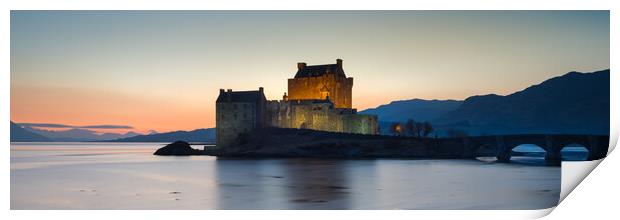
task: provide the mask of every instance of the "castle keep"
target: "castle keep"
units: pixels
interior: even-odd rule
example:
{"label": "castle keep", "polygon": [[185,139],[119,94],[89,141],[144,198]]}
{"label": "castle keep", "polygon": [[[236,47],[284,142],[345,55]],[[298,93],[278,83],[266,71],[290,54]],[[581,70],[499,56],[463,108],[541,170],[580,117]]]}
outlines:
{"label": "castle keep", "polygon": [[342,66],[342,60],[338,59],[336,64],[308,66],[304,63],[297,63],[297,72],[293,78],[288,80],[288,94],[284,93],[282,100],[266,100],[262,86],[258,91],[236,91],[220,89],[220,93],[216,102],[216,135],[218,147],[228,146],[236,140],[239,134],[255,129],[267,127],[295,128],[347,133],[368,134],[378,134],[378,120],[376,115],[358,115],[356,109],[352,109],[352,95],[353,77],[347,78]]}
{"label": "castle keep", "polygon": [[351,77],[347,78],[344,72],[341,59],[337,59],[337,63],[335,64],[308,66],[304,63],[297,63],[298,70],[294,78],[288,80],[288,98],[294,100],[325,100],[328,96],[336,108],[352,108],[352,94],[353,78]]}

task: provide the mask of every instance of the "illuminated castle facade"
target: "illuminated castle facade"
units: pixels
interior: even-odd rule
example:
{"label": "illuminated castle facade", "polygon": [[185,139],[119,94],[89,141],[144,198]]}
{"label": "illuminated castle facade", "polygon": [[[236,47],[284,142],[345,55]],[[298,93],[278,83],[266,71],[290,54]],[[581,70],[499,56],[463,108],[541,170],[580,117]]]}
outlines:
{"label": "illuminated castle facade", "polygon": [[297,63],[298,70],[294,78],[288,80],[288,99],[295,100],[325,100],[329,97],[335,108],[352,108],[352,96],[353,78],[349,77],[347,78],[344,72],[341,59],[337,59],[337,63],[324,65],[307,66],[306,63]]}
{"label": "illuminated castle facade", "polygon": [[226,146],[234,143],[240,133],[247,132],[253,129],[258,129],[266,127],[273,127],[307,129],[335,132],[366,134],[378,134],[378,120],[376,115],[358,115],[356,109],[352,109],[352,94],[353,78],[346,77],[341,58],[334,64],[308,66],[304,63],[297,63],[297,72],[294,78],[288,80],[288,94],[284,93],[282,100],[266,100],[262,86],[258,91],[244,91],[220,90],[220,94],[216,102],[216,125],[217,147]]}

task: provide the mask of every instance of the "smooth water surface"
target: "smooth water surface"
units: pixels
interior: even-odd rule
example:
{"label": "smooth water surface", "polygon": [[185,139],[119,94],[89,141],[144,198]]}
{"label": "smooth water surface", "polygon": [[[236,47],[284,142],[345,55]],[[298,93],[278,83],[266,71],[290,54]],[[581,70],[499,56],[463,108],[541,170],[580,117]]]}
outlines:
{"label": "smooth water surface", "polygon": [[542,209],[557,205],[560,191],[560,168],[516,163],[504,164],[471,160],[394,160],[388,159],[360,160],[280,159],[219,159],[208,156],[153,156],[152,152],[165,144],[151,143],[11,143],[11,209]]}

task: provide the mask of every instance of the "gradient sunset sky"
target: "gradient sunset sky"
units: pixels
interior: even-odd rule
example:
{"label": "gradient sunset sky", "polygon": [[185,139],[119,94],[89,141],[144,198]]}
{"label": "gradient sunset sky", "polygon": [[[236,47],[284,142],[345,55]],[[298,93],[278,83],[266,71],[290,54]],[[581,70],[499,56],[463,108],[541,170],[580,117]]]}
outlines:
{"label": "gradient sunset sky", "polygon": [[463,99],[470,96],[492,93],[506,95],[571,71],[590,72],[609,68],[610,36],[609,11],[11,11],[11,120],[16,122],[69,124],[77,126],[104,124],[133,126],[138,132],[184,130],[214,127],[215,101],[221,87],[236,90],[255,90],[260,86],[264,87],[268,99],[280,99],[287,88],[286,79],[294,76],[297,62],[305,62],[309,65],[332,63],[338,58],[343,59],[346,75],[354,78],[353,105],[360,110],[403,99]]}

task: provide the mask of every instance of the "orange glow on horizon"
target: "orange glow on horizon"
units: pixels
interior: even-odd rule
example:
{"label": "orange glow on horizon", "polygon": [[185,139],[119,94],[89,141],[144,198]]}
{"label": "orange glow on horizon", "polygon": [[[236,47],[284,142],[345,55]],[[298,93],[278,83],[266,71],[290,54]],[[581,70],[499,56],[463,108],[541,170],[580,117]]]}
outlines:
{"label": "orange glow on horizon", "polygon": [[49,123],[66,124],[76,126],[85,126],[103,124],[128,125],[135,129],[88,129],[100,132],[109,132],[124,133],[130,131],[141,133],[146,133],[150,130],[162,132],[214,127],[214,105],[201,105],[186,103],[182,100],[154,100],[116,93],[96,91],[84,89],[48,88],[25,87],[12,86],[11,91],[12,96],[11,103],[11,120],[18,123]]}

